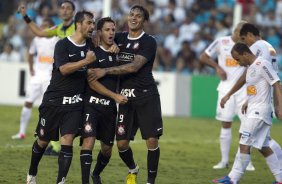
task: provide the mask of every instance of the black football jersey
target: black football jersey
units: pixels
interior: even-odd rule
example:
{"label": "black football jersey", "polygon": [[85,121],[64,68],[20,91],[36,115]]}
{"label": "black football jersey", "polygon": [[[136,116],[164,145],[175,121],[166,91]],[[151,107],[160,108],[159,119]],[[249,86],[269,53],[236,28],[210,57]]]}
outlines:
{"label": "black football jersey", "polygon": [[86,66],[73,73],[63,76],[60,71],[59,67],[65,64],[79,61],[85,58],[88,50],[93,50],[93,45],[90,39],[86,40],[85,44],[78,45],[71,40],[70,37],[67,37],[57,42],[54,52],[54,61],[51,81],[44,95],[43,104],[49,104],[58,106],[75,107],[82,107],[84,94],[87,81],[86,76],[87,67]]}
{"label": "black football jersey", "polygon": [[120,93],[126,96],[131,100],[146,96],[152,95],[154,94],[158,94],[158,92],[156,84],[152,74],[152,69],[155,58],[157,46],[155,39],[149,35],[144,32],[137,38],[128,38],[128,32],[124,32],[122,33],[117,33],[115,37],[115,41],[120,49],[118,56],[119,63],[122,65],[132,62],[134,59],[135,55],[140,55],[146,58],[147,62],[140,68],[138,72],[124,75],[121,76],[120,85]]}
{"label": "black football jersey", "polygon": [[[87,68],[106,68],[111,67],[118,66],[117,59],[117,55],[109,52],[102,47],[98,47],[94,48],[94,50],[96,57],[96,61],[87,66],[89,67]],[[100,94],[95,91],[94,91],[87,85],[85,97],[85,103],[88,104],[110,107],[116,106],[116,102],[112,99],[103,95]],[[99,82],[103,85],[108,89],[114,92],[116,92],[117,88],[117,77],[119,76],[113,75],[107,75],[102,78],[99,79]]]}

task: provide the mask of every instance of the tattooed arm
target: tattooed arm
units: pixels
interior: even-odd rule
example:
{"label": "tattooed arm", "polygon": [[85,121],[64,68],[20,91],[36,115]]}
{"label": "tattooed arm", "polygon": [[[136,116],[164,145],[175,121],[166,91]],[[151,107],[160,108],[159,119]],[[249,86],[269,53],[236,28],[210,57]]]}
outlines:
{"label": "tattooed arm", "polygon": [[89,76],[89,80],[96,80],[108,74],[114,75],[118,75],[132,73],[138,72],[141,67],[147,62],[147,59],[144,57],[140,55],[136,55],[131,63],[126,64],[114,67],[104,68],[99,68],[91,69],[91,75]]}

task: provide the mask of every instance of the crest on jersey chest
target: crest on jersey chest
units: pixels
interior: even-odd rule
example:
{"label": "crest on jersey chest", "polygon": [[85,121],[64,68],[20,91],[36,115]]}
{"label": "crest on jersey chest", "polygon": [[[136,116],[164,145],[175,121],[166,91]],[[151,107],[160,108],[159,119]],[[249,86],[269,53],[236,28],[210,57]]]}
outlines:
{"label": "crest on jersey chest", "polygon": [[81,53],[80,51],[81,57],[85,57],[85,55],[84,51],[81,51]]}
{"label": "crest on jersey chest", "polygon": [[112,56],[110,56],[108,57],[109,61],[111,61],[112,63],[113,59]]}

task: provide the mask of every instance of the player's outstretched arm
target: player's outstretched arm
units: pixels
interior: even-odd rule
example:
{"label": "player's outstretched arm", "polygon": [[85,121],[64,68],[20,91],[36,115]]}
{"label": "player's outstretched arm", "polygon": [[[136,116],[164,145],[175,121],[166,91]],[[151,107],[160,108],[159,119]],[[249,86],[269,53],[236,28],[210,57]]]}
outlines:
{"label": "player's outstretched arm", "polygon": [[210,56],[208,56],[204,51],[200,56],[200,61],[202,64],[207,65],[215,69],[217,74],[220,78],[222,80],[226,80],[227,76],[226,77],[226,73],[215,61],[214,62]]}
{"label": "player's outstretched arm", "polygon": [[126,96],[116,93],[110,90],[103,85],[99,82],[95,80],[91,80],[89,81],[88,79],[88,83],[91,89],[102,95],[106,96],[110,98],[111,98],[117,102],[115,103],[123,104],[127,103],[128,100]]}
{"label": "player's outstretched arm", "polygon": [[70,62],[59,67],[59,69],[62,75],[66,75],[70,74],[95,61],[96,60],[96,56],[94,52],[89,50],[87,53],[85,58],[77,62]]}
{"label": "player's outstretched arm", "polygon": [[20,14],[22,15],[24,20],[27,24],[30,29],[36,36],[43,37],[48,37],[48,36],[47,32],[43,30],[38,26],[30,19],[26,13],[26,9],[24,5],[20,5],[18,9],[18,13],[22,13]]}
{"label": "player's outstretched arm", "polygon": [[272,86],[273,86],[273,90],[274,102],[275,113],[278,119],[282,120],[282,90],[281,92],[282,88],[280,82],[281,81],[279,81],[275,82]]}

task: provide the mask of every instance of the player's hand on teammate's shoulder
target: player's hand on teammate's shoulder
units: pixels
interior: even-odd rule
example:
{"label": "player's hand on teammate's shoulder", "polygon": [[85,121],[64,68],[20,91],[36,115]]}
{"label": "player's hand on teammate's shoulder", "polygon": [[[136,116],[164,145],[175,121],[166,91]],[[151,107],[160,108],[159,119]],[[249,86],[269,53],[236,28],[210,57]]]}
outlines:
{"label": "player's hand on teammate's shoulder", "polygon": [[26,14],[26,10],[25,5],[21,4],[20,4],[17,11],[19,13],[23,16],[27,15]]}
{"label": "player's hand on teammate's shoulder", "polygon": [[96,56],[94,52],[95,51],[89,50],[88,51],[86,54],[86,58],[85,58],[89,63],[89,64],[94,62],[96,60]]}
{"label": "player's hand on teammate's shoulder", "polygon": [[219,66],[217,67],[216,68],[216,72],[218,76],[219,76],[221,80],[226,80],[227,76],[225,71]]}
{"label": "player's hand on teammate's shoulder", "polygon": [[109,52],[114,53],[119,53],[120,50],[117,44],[115,43],[109,48]]}
{"label": "player's hand on teammate's shoulder", "polygon": [[117,102],[115,103],[124,104],[128,102],[128,98],[125,96],[117,93],[115,96],[114,100]]}

